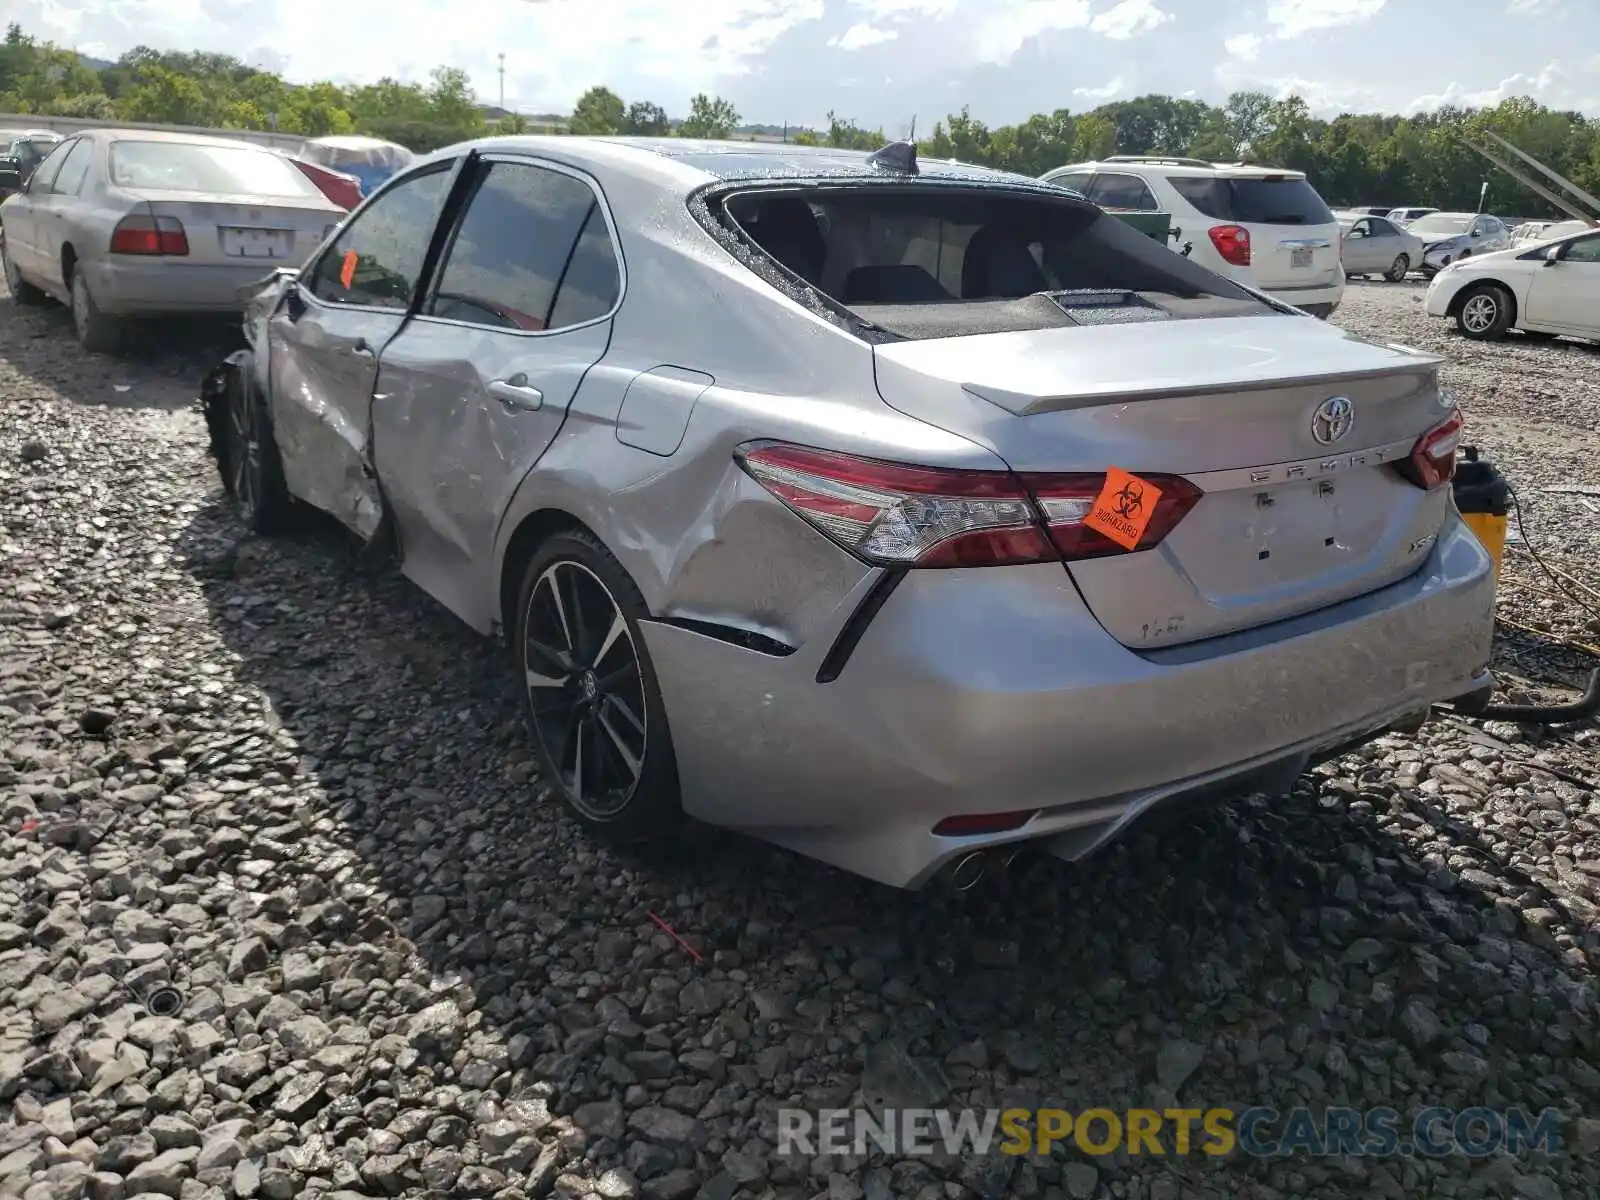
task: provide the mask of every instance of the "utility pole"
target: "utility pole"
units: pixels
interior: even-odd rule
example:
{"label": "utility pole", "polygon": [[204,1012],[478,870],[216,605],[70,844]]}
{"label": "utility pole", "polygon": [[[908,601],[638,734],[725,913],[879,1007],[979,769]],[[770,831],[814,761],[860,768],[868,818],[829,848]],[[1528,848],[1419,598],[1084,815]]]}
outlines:
{"label": "utility pole", "polygon": [[907,140],[913,144],[916,142],[916,115],[913,113],[910,124],[909,132]]}
{"label": "utility pole", "polygon": [[505,109],[505,53],[501,52],[498,56],[499,62],[499,107],[503,113]]}

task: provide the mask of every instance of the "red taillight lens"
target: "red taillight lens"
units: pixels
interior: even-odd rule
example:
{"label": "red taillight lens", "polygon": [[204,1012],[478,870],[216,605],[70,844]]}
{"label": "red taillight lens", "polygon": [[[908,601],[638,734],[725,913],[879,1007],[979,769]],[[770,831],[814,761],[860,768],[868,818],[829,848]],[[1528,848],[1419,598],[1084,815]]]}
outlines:
{"label": "red taillight lens", "polygon": [[1209,236],[1214,246],[1223,259],[1231,265],[1245,267],[1251,265],[1251,244],[1249,230],[1239,225],[1219,225],[1208,229]]}
{"label": "red taillight lens", "polygon": [[[1009,472],[926,468],[783,444],[766,444],[741,450],[737,459],[756,481],[836,544],[875,565],[929,567],[987,566],[1087,558],[1127,551],[1082,524],[1106,480],[1099,474],[1030,475],[1020,479]],[[1186,480],[1169,476],[1143,476],[1163,492],[1137,550],[1148,549],[1161,541],[1200,498],[1201,492]]]}
{"label": "red taillight lens", "polygon": [[124,218],[114,229],[110,242],[111,253],[139,255],[188,256],[189,248],[184,227],[176,218],[136,215]]}
{"label": "red taillight lens", "polygon": [[[1081,560],[1129,552],[1095,529],[1083,523],[1105,483],[1105,476],[1097,474],[1065,475],[1023,475],[1023,482],[1036,499],[1044,515],[1052,541],[1062,556],[1069,560]],[[1135,549],[1142,551],[1158,545],[1196,505],[1204,494],[1198,487],[1183,477],[1157,474],[1140,474],[1142,478],[1162,493]]]}
{"label": "red taillight lens", "polygon": [[1415,484],[1429,490],[1439,487],[1453,479],[1464,421],[1461,411],[1457,408],[1443,421],[1421,436],[1415,444],[1407,461],[1405,473]]}

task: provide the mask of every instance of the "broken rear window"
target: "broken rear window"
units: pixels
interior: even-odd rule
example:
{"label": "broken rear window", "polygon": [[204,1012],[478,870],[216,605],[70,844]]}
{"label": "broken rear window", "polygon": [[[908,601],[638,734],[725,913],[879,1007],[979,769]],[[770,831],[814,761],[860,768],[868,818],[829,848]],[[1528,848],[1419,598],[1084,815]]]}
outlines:
{"label": "broken rear window", "polygon": [[771,258],[862,320],[900,338],[923,338],[1089,324],[1275,312],[1242,288],[1171,251],[1145,233],[1081,200],[952,186],[862,184],[808,189],[754,189],[727,197],[723,212]]}

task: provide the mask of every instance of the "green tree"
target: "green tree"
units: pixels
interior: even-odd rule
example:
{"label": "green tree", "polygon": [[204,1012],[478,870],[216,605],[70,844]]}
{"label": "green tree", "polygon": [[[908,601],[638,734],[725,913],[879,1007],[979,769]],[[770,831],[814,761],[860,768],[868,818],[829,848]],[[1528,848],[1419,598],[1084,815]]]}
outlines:
{"label": "green tree", "polygon": [[485,128],[485,120],[472,92],[469,78],[463,70],[451,67],[436,67],[431,74],[431,85],[427,91],[427,118],[440,126],[458,131],[462,138],[477,136]]}
{"label": "green tree", "polygon": [[1074,157],[1081,161],[1100,160],[1115,152],[1118,131],[1113,121],[1097,111],[1078,118],[1075,129]]}
{"label": "green tree", "polygon": [[671,131],[671,123],[665,110],[658,105],[648,101],[636,101],[628,105],[622,125],[623,131],[631,135],[657,137],[670,135]]}
{"label": "green tree", "polygon": [[297,88],[287,97],[278,113],[278,129],[285,131],[315,137],[352,133],[355,129],[355,122],[345,106],[347,102],[343,92],[332,82],[319,82],[306,87]]}
{"label": "green tree", "polygon": [[497,120],[494,124],[493,132],[498,135],[505,136],[512,136],[525,134],[529,132],[530,124],[525,117],[517,113],[510,113]]}
{"label": "green tree", "polygon": [[724,139],[729,137],[739,125],[740,115],[731,103],[719,97],[714,98],[700,92],[692,98],[689,116],[678,126],[678,136],[689,138]]}
{"label": "green tree", "polygon": [[881,129],[869,131],[861,128],[854,121],[839,118],[831,110],[828,114],[829,131],[823,140],[827,146],[860,150],[875,150],[886,144],[887,140]]}
{"label": "green tree", "polygon": [[151,65],[140,69],[140,81],[118,102],[119,115],[124,119],[144,122],[200,126],[215,125],[219,115],[199,82],[160,65]]}
{"label": "green tree", "polygon": [[604,87],[589,88],[577,101],[569,122],[570,133],[577,135],[614,135],[622,132],[627,115],[623,101],[616,93]]}

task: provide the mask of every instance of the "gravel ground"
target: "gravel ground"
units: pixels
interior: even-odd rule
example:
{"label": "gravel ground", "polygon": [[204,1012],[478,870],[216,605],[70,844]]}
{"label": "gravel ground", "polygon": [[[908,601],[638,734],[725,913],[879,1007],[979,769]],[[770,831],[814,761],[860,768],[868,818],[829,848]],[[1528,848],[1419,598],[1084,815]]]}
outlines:
{"label": "gravel ground", "polygon": [[[536,783],[500,657],[394,575],[363,570],[334,533],[268,543],[244,537],[222,507],[193,397],[210,348],[172,341],[122,363],[79,354],[59,312],[2,308],[0,338],[0,1113],[0,1195],[29,1197],[486,1196],[945,1198],[1571,1197],[1596,1194],[1600,1166],[1580,1153],[1486,1159],[1091,1157],[1065,1145],[1047,1158],[799,1159],[774,1155],[775,1110],[870,1103],[1138,1107],[1237,1105],[1556,1106],[1571,1144],[1597,1141],[1596,973],[1600,943],[1600,733],[1593,722],[1541,730],[1447,719],[1322,767],[1281,804],[1241,802],[1132,839],[1084,867],[1032,861],[966,895],[893,893],[753,843],[703,830],[641,858],[583,838]],[[1575,344],[1471,346],[1421,315],[1418,287],[1353,285],[1340,324],[1445,354],[1475,440],[1519,487],[1527,533],[1550,565],[1594,586],[1600,559],[1593,500],[1546,487],[1600,484],[1600,350]],[[1500,662],[1514,694],[1555,695],[1581,678],[1600,625],[1547,582],[1525,548],[1508,550]]]}

